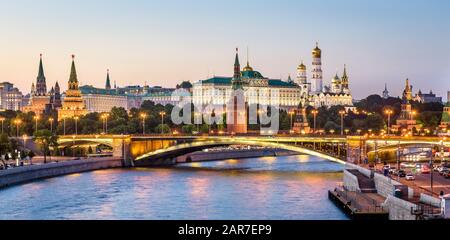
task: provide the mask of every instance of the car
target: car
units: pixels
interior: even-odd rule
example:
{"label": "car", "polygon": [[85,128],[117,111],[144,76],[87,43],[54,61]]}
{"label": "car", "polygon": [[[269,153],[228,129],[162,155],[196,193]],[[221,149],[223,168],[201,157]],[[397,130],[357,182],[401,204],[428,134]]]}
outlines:
{"label": "car", "polygon": [[443,176],[448,179],[449,177],[450,179],[450,171],[447,171]]}
{"label": "car", "polygon": [[414,181],[415,180],[415,176],[411,173],[408,173],[405,177],[406,180],[409,181]]}
{"label": "car", "polygon": [[389,174],[395,174],[396,170],[396,168],[395,167],[391,167],[389,170]]}
{"label": "car", "polygon": [[445,170],[441,172],[440,171],[440,175],[444,176],[445,178],[449,178],[447,176],[449,175],[450,171],[450,170],[446,169],[448,170]]}
{"label": "car", "polygon": [[441,169],[440,167],[439,174],[442,175],[444,175],[442,174],[450,169],[446,167],[442,167]]}
{"label": "car", "polygon": [[406,173],[405,170],[399,169],[401,170],[395,171],[394,175],[397,176],[402,177],[406,177]]}
{"label": "car", "polygon": [[420,172],[423,174],[430,174],[431,172],[430,166],[426,164],[425,164],[421,166]]}

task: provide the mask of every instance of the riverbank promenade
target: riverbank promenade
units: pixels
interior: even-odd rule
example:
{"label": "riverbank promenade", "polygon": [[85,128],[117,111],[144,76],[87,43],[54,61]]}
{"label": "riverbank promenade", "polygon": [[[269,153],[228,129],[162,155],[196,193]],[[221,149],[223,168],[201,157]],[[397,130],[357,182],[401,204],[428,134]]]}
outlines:
{"label": "riverbank promenade", "polygon": [[119,168],[123,166],[123,160],[120,158],[107,157],[105,158],[96,158],[88,159],[57,162],[53,162],[45,164],[29,165],[0,171],[0,188],[1,188],[24,183],[36,180],[76,173],[105,169],[115,168]]}

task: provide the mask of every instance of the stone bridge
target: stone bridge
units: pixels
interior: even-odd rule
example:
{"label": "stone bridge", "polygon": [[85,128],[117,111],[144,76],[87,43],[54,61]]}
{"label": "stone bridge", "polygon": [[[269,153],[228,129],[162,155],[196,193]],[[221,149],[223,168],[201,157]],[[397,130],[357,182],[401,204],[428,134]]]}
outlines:
{"label": "stone bridge", "polygon": [[450,143],[437,137],[419,138],[402,138],[398,137],[382,138],[369,138],[362,136],[193,136],[171,135],[147,135],[143,136],[121,135],[79,135],[77,136],[60,136],[59,141],[60,147],[75,146],[100,145],[101,144],[109,146],[113,149],[113,156],[122,158],[131,165],[138,166],[149,166],[156,165],[173,164],[176,157],[209,148],[221,146],[240,145],[257,146],[283,149],[319,157],[333,161],[343,163],[346,161],[354,163],[360,163],[368,153],[372,152],[376,149],[388,148],[400,145],[432,145],[443,144],[450,147]]}

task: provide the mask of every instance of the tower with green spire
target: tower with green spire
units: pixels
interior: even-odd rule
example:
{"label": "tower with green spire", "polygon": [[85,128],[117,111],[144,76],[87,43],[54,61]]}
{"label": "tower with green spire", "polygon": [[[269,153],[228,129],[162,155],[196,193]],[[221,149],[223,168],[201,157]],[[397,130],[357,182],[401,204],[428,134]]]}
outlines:
{"label": "tower with green spire", "polygon": [[61,109],[58,110],[58,119],[72,118],[75,117],[82,116],[87,114],[87,110],[82,98],[81,93],[79,89],[79,82],[77,77],[77,73],[74,58],[76,57],[72,54],[72,60],[71,71],[68,83],[68,89],[63,100]]}
{"label": "tower with green spire", "polygon": [[236,48],[236,54],[234,68],[234,73],[233,77],[231,81],[232,85],[232,92],[230,97],[226,105],[227,132],[232,135],[239,134],[246,134],[248,130],[247,108],[247,104],[244,92],[243,83],[241,73],[240,65],[239,61],[238,48]]}
{"label": "tower with green spire", "polygon": [[110,90],[111,88],[111,84],[109,72],[109,68],[107,71],[107,77],[106,82],[105,89]]}
{"label": "tower with green spire", "polygon": [[40,54],[40,58],[39,65],[38,75],[36,79],[36,84],[32,83],[31,94],[29,104],[23,107],[23,112],[27,113],[30,112],[34,112],[35,114],[39,114],[48,113],[51,109],[51,93],[47,92],[46,78],[44,72],[43,62],[42,58],[42,54]]}
{"label": "tower with green spire", "polygon": [[349,78],[347,74],[347,67],[348,66],[344,65],[344,71],[343,75],[341,79],[342,88],[342,92],[346,94],[350,94],[349,82]]}
{"label": "tower with green spire", "polygon": [[240,62],[239,61],[238,48],[236,48],[236,52],[234,68],[234,73],[232,81],[232,89],[235,90],[243,90],[243,82],[241,76]]}
{"label": "tower with green spire", "polygon": [[47,94],[46,78],[45,77],[44,71],[42,58],[42,54],[40,54],[39,70],[35,87],[35,95],[40,96],[46,96]]}

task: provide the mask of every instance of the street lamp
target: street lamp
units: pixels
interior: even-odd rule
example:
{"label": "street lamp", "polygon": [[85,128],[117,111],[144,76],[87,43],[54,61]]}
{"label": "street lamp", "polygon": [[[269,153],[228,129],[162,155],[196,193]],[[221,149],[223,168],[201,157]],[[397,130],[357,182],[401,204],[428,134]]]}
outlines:
{"label": "street lamp", "polygon": [[293,117],[295,113],[292,109],[288,114],[290,115],[290,128],[292,131],[293,125]]}
{"label": "street lamp", "polygon": [[411,113],[411,117],[413,118],[418,114],[416,110],[413,110]]}
{"label": "street lamp", "polygon": [[73,154],[73,158],[75,158],[75,140],[76,136],[74,135],[72,136],[73,142],[72,152]]}
{"label": "street lamp", "polygon": [[313,123],[314,127],[314,135],[316,132],[316,124],[317,116],[319,112],[318,110],[314,109],[310,112],[313,114],[314,118],[314,125]]}
{"label": "street lamp", "polygon": [[66,119],[67,118],[63,117],[63,133],[64,137],[66,134]]}
{"label": "street lamp", "polygon": [[142,119],[143,133],[144,136],[145,134],[145,121],[147,117],[147,114],[143,113],[140,115]]}
{"label": "street lamp", "polygon": [[388,120],[387,133],[389,136],[390,132],[390,128],[391,116],[393,113],[393,111],[389,109],[385,111],[385,114],[388,115]]}
{"label": "street lamp", "polygon": [[18,139],[19,137],[19,125],[23,122],[19,119],[15,119],[17,120],[14,120],[14,124],[16,125],[16,135]]}
{"label": "street lamp", "polygon": [[163,135],[164,133],[164,116],[167,114],[163,111],[162,111],[159,113],[161,117],[161,131]]}
{"label": "street lamp", "polygon": [[74,116],[75,126],[75,135],[78,135],[78,122],[79,118],[77,115],[75,118]]}
{"label": "street lamp", "polygon": [[4,133],[4,121],[7,120],[3,117],[0,117],[1,125],[1,130],[2,136]]}
{"label": "street lamp", "polygon": [[54,118],[50,118],[48,119],[50,123],[50,132],[53,133],[53,126]]}
{"label": "street lamp", "polygon": [[39,131],[38,130],[38,120],[40,119],[39,115],[37,115],[33,117],[35,121],[35,132]]}
{"label": "street lamp", "polygon": [[106,135],[108,132],[108,119],[110,115],[106,113],[104,114],[102,114],[101,117],[103,121],[103,131]]}
{"label": "street lamp", "polygon": [[341,117],[341,136],[344,135],[344,117],[346,113],[346,112],[345,110],[341,110],[340,112],[339,110],[339,113]]}

